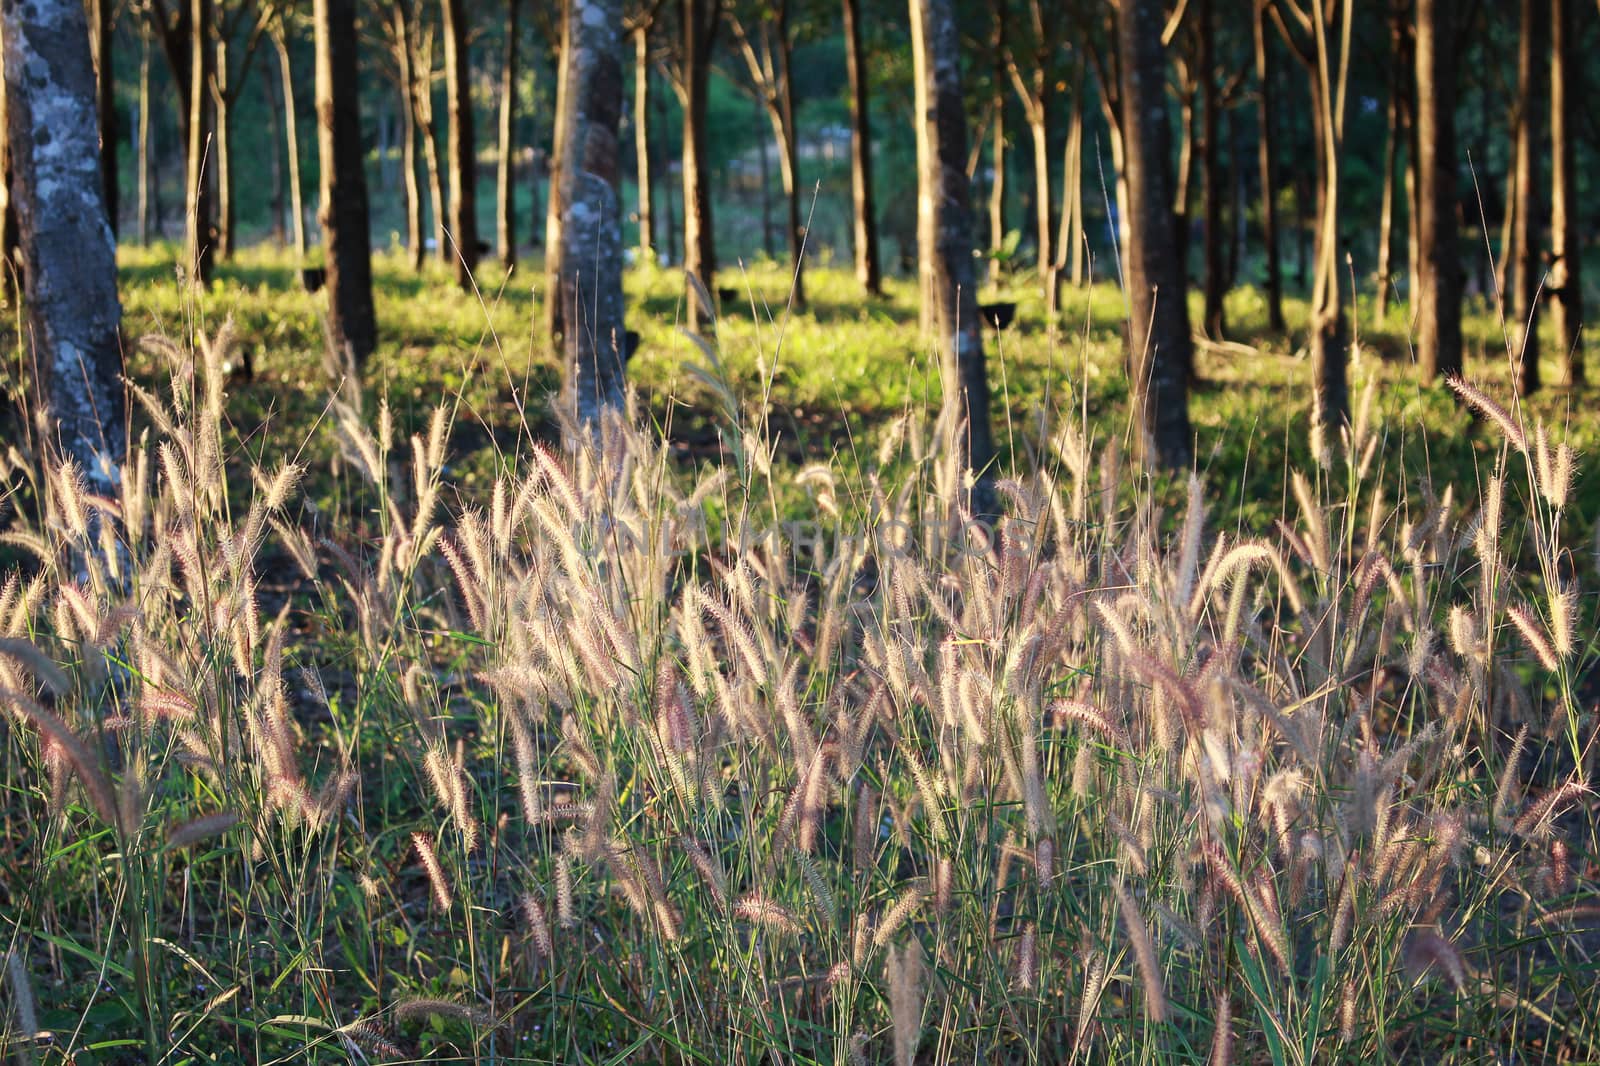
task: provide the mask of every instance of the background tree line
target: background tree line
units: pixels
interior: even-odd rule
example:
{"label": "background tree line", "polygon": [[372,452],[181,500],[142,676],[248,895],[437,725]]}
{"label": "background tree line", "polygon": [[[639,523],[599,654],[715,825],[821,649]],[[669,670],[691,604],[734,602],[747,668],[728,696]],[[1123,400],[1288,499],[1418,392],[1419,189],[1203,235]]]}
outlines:
{"label": "background tree line", "polygon": [[[1597,139],[1593,114],[1580,108],[1598,19],[1582,0],[1119,0],[910,0],[745,0],[567,0],[559,6],[431,0],[86,0],[84,11],[106,217],[123,241],[181,237],[185,270],[202,282],[245,241],[283,241],[326,273],[333,337],[359,362],[377,342],[368,258],[372,245],[399,244],[417,266],[436,256],[470,289],[480,259],[541,258],[545,327],[615,400],[626,349],[619,278],[627,257],[680,266],[702,282],[685,290],[692,320],[710,315],[718,265],[759,252],[792,260],[795,306],[805,306],[804,264],[831,256],[852,261],[865,296],[878,292],[885,272],[919,276],[925,327],[940,334],[978,468],[989,449],[976,290],[1038,284],[1051,320],[1059,287],[1120,274],[1128,296],[1129,370],[1150,454],[1173,466],[1189,460],[1185,395],[1194,377],[1193,343],[1227,344],[1226,292],[1258,285],[1280,331],[1286,291],[1308,295],[1314,447],[1331,457],[1347,418],[1351,288],[1408,304],[1422,381],[1460,370],[1462,300],[1504,294],[1521,390],[1538,389],[1538,315],[1553,316],[1565,379],[1582,382],[1583,239],[1596,219],[1581,193]],[[14,221],[7,238],[24,279],[31,261]],[[1202,293],[1201,316],[1189,320],[1188,286]]]}

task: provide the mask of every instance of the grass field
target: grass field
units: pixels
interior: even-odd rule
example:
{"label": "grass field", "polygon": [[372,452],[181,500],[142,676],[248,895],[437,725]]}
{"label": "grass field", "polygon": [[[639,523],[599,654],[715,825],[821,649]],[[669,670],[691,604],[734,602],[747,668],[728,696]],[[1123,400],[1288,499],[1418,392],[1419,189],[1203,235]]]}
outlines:
{"label": "grass field", "polygon": [[[483,275],[480,299],[386,257],[377,262],[382,349],[357,388],[327,369],[317,307],[279,254],[249,251],[205,294],[184,293],[164,250],[124,252],[127,333],[160,337],[130,358],[141,431],[119,501],[100,500],[34,455],[25,417],[6,456],[8,581],[0,589],[0,1048],[44,1062],[1571,1062],[1600,1058],[1597,977],[1593,523],[1600,496],[1581,468],[1600,426],[1589,391],[1551,390],[1513,407],[1497,316],[1472,315],[1467,402],[1411,376],[1402,308],[1375,324],[1363,300],[1352,395],[1367,397],[1344,467],[1317,471],[1304,445],[1309,370],[1246,289],[1229,298],[1236,347],[1202,352],[1193,404],[1200,459],[1195,479],[1149,478],[1129,464],[1118,291],[1072,291],[1054,332],[1021,278],[1019,323],[990,346],[1007,516],[992,530],[961,513],[959,476],[937,446],[938,381],[905,283],[864,304],[844,273],[813,271],[807,313],[785,316],[783,270],[766,264],[719,279],[749,295],[717,323],[714,364],[676,328],[679,281],[651,270],[630,274],[639,410],[575,451],[559,446],[558,364],[538,343],[532,281]],[[255,380],[228,376],[247,345]]]}

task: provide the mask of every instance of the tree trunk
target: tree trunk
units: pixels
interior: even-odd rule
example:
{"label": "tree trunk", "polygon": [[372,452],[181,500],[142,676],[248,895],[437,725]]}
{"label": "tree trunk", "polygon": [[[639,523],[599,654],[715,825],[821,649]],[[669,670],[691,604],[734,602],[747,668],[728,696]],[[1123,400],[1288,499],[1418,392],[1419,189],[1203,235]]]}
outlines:
{"label": "tree trunk", "polygon": [[566,140],[559,180],[566,218],[562,229],[563,253],[558,295],[568,327],[563,334],[570,395],[578,424],[596,435],[603,411],[624,409],[626,348],[623,317],[619,122],[624,92],[620,0],[573,0],[568,9],[568,83],[564,101]]}
{"label": "tree trunk", "polygon": [[961,81],[959,32],[952,0],[910,0],[910,14],[917,124],[919,273],[931,301],[931,318],[939,345],[944,403],[943,422],[962,468],[978,474],[969,501],[973,514],[987,517],[993,513],[994,448],[990,429],[989,392],[977,303],[970,226],[970,189],[966,173],[967,135]]}
{"label": "tree trunk", "polygon": [[417,171],[418,164],[416,146],[418,132],[416,96],[418,92],[411,35],[406,2],[395,3],[392,10],[393,32],[396,42],[395,55],[402,98],[402,162],[406,218],[406,244],[413,271],[420,272],[423,266],[425,254],[422,235],[423,209]]}
{"label": "tree trunk", "polygon": [[1586,376],[1581,330],[1583,314],[1581,271],[1582,236],[1574,140],[1578,125],[1577,104],[1583,93],[1583,67],[1577,60],[1577,36],[1573,0],[1551,0],[1550,13],[1551,51],[1551,220],[1553,261],[1549,280],[1556,339],[1560,346],[1564,381],[1570,387],[1584,384]]}
{"label": "tree trunk", "polygon": [[1161,0],[1123,0],[1119,23],[1123,139],[1131,232],[1125,266],[1126,288],[1130,309],[1130,381],[1140,449],[1148,464],[1181,471],[1190,465],[1193,453],[1188,412],[1187,369],[1191,363],[1191,339],[1187,312],[1185,272],[1178,257],[1171,181],[1168,172],[1170,135],[1165,94],[1165,58],[1161,37],[1165,14]]}
{"label": "tree trunk", "polygon": [[1422,257],[1421,249],[1420,220],[1421,210],[1419,201],[1420,189],[1418,171],[1420,155],[1419,144],[1418,102],[1414,98],[1414,82],[1411,92],[1403,96],[1401,122],[1406,150],[1403,172],[1403,186],[1407,207],[1407,301],[1413,303],[1420,298],[1421,284],[1420,277]]}
{"label": "tree trunk", "polygon": [[792,281],[791,302],[796,309],[803,309],[806,305],[804,278],[806,233],[802,220],[794,107],[792,67],[792,43],[789,28],[789,0],[780,0],[777,11],[777,25],[775,29],[778,84],[774,130],[778,144],[780,172],[787,202],[787,239],[792,267]]}
{"label": "tree trunk", "polygon": [[1322,466],[1331,469],[1342,453],[1344,431],[1349,421],[1346,332],[1338,235],[1340,171],[1353,18],[1353,0],[1338,0],[1332,11],[1340,21],[1331,27],[1324,16],[1329,13],[1321,4],[1311,4],[1313,27],[1309,46],[1302,52],[1308,67],[1316,166],[1316,221],[1314,237],[1309,346],[1312,367],[1313,387],[1310,440],[1313,455]]}
{"label": "tree trunk", "polygon": [[1055,316],[1055,297],[1056,293],[1052,241],[1055,221],[1053,217],[1055,201],[1050,188],[1050,162],[1048,149],[1047,100],[1041,93],[1037,108],[1028,108],[1028,122],[1034,157],[1035,211],[1037,258],[1036,262],[1046,306],[1047,318],[1053,327]]}
{"label": "tree trunk", "polygon": [[101,154],[106,212],[114,237],[117,233],[120,197],[118,183],[117,146],[118,134],[114,71],[114,0],[89,0],[91,19],[91,43],[96,79],[96,93],[99,122],[99,147]]}
{"label": "tree trunk", "polygon": [[652,171],[649,132],[650,86],[649,23],[642,22],[633,28],[635,93],[633,118],[635,141],[637,198],[637,246],[641,263],[654,259],[654,225]]}
{"label": "tree trunk", "polygon": [[844,30],[849,88],[851,127],[851,169],[855,274],[868,295],[877,296],[882,294],[882,279],[872,183],[872,150],[869,111],[869,81],[863,53],[860,0],[843,0]]}
{"label": "tree trunk", "polygon": [[216,184],[218,199],[216,256],[223,261],[231,260],[234,250],[235,216],[231,159],[231,120],[229,102],[229,65],[226,39],[219,37],[215,44],[215,71],[212,96],[216,119],[214,151],[216,162]]}
{"label": "tree trunk", "polygon": [[150,171],[151,163],[150,140],[151,131],[150,110],[150,44],[148,31],[141,27],[141,52],[138,113],[137,183],[138,207],[137,223],[141,245],[148,245],[151,237],[150,196]]}
{"label": "tree trunk", "polygon": [[1224,302],[1226,286],[1224,274],[1222,201],[1223,183],[1221,164],[1219,80],[1224,73],[1216,69],[1215,48],[1215,27],[1211,0],[1201,0],[1196,16],[1199,21],[1199,60],[1202,85],[1202,126],[1203,150],[1202,169],[1204,293],[1204,332],[1218,341],[1226,337]]}
{"label": "tree trunk", "polygon": [[[680,228],[678,224],[678,214],[675,204],[675,191],[671,182],[663,182],[661,189],[663,206],[665,212],[662,230],[665,236],[665,252],[669,262],[681,262],[679,241],[680,235]],[[668,116],[667,103],[664,97],[658,96],[656,102],[656,120],[659,127],[664,127]]]}
{"label": "tree trunk", "polygon": [[48,409],[56,439],[49,442],[77,464],[92,492],[116,499],[120,490],[120,469],[126,456],[126,399],[123,385],[114,237],[106,214],[95,79],[82,0],[34,0],[4,6],[4,30],[7,134],[26,285],[28,344],[41,409]]}
{"label": "tree trunk", "polygon": [[[1400,96],[1402,85],[1400,73],[1403,65],[1401,33],[1398,21],[1393,34],[1393,52],[1389,83],[1389,97],[1386,104],[1386,134],[1381,181],[1381,197],[1376,270],[1375,317],[1380,326],[1387,316],[1391,287],[1394,207],[1396,192],[1396,166],[1398,159]],[[1419,65],[1417,75],[1420,85],[1422,73]]]}
{"label": "tree trunk", "polygon": [[287,165],[295,251],[297,260],[303,264],[307,250],[296,114],[294,80],[285,31],[280,23],[273,29],[272,40],[278,57],[285,119]]}
{"label": "tree trunk", "polygon": [[457,283],[466,293],[474,291],[473,273],[478,261],[478,237],[476,221],[476,166],[474,126],[471,92],[467,18],[464,0],[441,0],[445,74],[449,131],[449,150],[451,205],[450,213],[452,246],[449,255],[455,266]]}
{"label": "tree trunk", "polygon": [[438,134],[434,121],[428,71],[413,71],[418,79],[417,94],[419,111],[418,120],[423,148],[436,257],[442,262],[453,262],[447,231],[447,214],[444,191],[443,173],[438,150]]}
{"label": "tree trunk", "polygon": [[0,35],[0,134],[0,202],[0,288],[9,296],[15,296],[25,288],[16,197],[12,194],[14,172],[9,119],[9,91],[6,87],[4,75],[4,37]]}
{"label": "tree trunk", "polygon": [[1195,139],[1194,122],[1194,93],[1192,89],[1182,95],[1179,108],[1180,122],[1180,143],[1178,153],[1178,163],[1172,209],[1175,215],[1176,254],[1179,266],[1187,283],[1191,218],[1190,208]]}
{"label": "tree trunk", "polygon": [[[715,290],[716,254],[713,226],[711,180],[707,134],[707,110],[712,46],[721,15],[720,0],[681,0],[682,55],[684,92],[683,109],[684,266],[687,273],[697,278],[708,292]],[[713,308],[701,307],[697,291],[691,285],[687,303],[689,325],[692,330],[713,313]]]}
{"label": "tree trunk", "polygon": [[1528,396],[1540,388],[1539,345],[1537,326],[1537,304],[1541,279],[1538,232],[1540,210],[1535,139],[1540,129],[1542,116],[1540,96],[1544,86],[1538,67],[1544,53],[1542,38],[1545,0],[1521,0],[1519,22],[1517,97],[1520,112],[1514,143],[1516,206],[1511,235],[1510,267],[1511,271],[1511,352],[1519,394]]}
{"label": "tree trunk", "polygon": [[316,67],[315,84],[320,170],[321,206],[319,216],[326,253],[326,284],[329,306],[328,324],[332,342],[338,349],[347,350],[360,366],[377,346],[370,258],[370,233],[360,114],[355,0],[314,0]]}
{"label": "tree trunk", "polygon": [[287,198],[283,154],[283,118],[277,87],[268,68],[264,65],[261,69],[264,94],[270,123],[272,188],[272,233],[275,244],[281,248],[286,242],[285,211]]}
{"label": "tree trunk", "polygon": [[1064,162],[1061,238],[1058,251],[1058,282],[1063,271],[1067,271],[1072,285],[1078,287],[1084,286],[1086,261],[1082,164],[1083,160],[1083,134],[1082,81],[1080,77],[1074,95]]}
{"label": "tree trunk", "polygon": [[758,193],[761,223],[761,246],[764,257],[770,260],[776,257],[773,230],[769,150],[760,130],[764,108],[760,100],[754,100],[756,137],[759,154],[759,172]]}
{"label": "tree trunk", "polygon": [[1283,291],[1276,204],[1277,176],[1275,161],[1276,124],[1275,119],[1276,76],[1266,33],[1267,12],[1271,0],[1259,0],[1253,24],[1256,75],[1259,83],[1258,102],[1260,133],[1258,148],[1260,179],[1262,194],[1262,226],[1266,263],[1266,283],[1270,331],[1281,334],[1286,329],[1282,304]]}
{"label": "tree trunk", "polygon": [[564,243],[562,239],[563,211],[560,176],[562,171],[567,134],[566,117],[568,111],[567,98],[571,90],[569,83],[569,61],[572,50],[571,33],[573,26],[570,8],[574,0],[562,0],[561,43],[558,53],[556,108],[552,133],[552,148],[550,158],[550,182],[546,205],[545,242],[545,298],[543,306],[547,334],[553,346],[560,344],[564,335],[564,307],[559,292]]}
{"label": "tree trunk", "polygon": [[191,279],[203,284],[210,281],[217,236],[208,164],[214,166],[214,115],[210,87],[215,74],[212,41],[213,17],[212,0],[191,0],[189,108],[186,189],[186,257]]}
{"label": "tree trunk", "polygon": [[514,173],[514,132],[517,65],[518,0],[507,0],[506,40],[502,71],[498,137],[499,141],[499,156],[497,164],[497,242],[502,262],[508,272],[514,268],[516,260]]}
{"label": "tree trunk", "polygon": [[1416,11],[1415,70],[1418,103],[1417,130],[1418,193],[1417,230],[1418,240],[1417,289],[1412,295],[1419,370],[1423,382],[1432,382],[1439,374],[1459,374],[1463,366],[1461,323],[1462,270],[1457,235],[1457,189],[1455,159],[1456,32],[1453,0],[1419,0]]}

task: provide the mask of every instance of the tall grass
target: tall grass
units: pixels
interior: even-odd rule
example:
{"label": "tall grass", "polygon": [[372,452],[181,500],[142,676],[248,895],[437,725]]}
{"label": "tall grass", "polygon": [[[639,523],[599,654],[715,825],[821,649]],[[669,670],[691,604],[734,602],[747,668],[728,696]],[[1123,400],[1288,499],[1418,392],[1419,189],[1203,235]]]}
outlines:
{"label": "tall grass", "polygon": [[386,406],[341,389],[328,408],[341,444],[332,505],[297,502],[296,446],[233,448],[226,426],[227,331],[194,347],[149,341],[167,380],[137,395],[146,419],[115,500],[88,496],[75,469],[22,447],[9,457],[10,545],[22,558],[0,590],[0,949],[5,955],[3,1048],[21,1060],[401,1061],[1097,1062],[1568,1061],[1596,1056],[1594,718],[1586,686],[1594,626],[1576,582],[1592,563],[1562,540],[1575,459],[1549,426],[1528,423],[1470,384],[1457,387],[1502,438],[1479,485],[1432,485],[1387,500],[1373,469],[1382,440],[1370,388],[1338,469],[1294,477],[1292,499],[1272,531],[1215,529],[1206,485],[1153,482],[1123,460],[1116,433],[1082,423],[1079,393],[1018,424],[1004,517],[991,527],[962,510],[963,478],[915,410],[842,462],[783,466],[759,404],[737,394],[709,347],[701,384],[716,396],[727,462],[688,464],[634,417],[506,454],[486,488],[451,481],[448,408],[403,441]]}

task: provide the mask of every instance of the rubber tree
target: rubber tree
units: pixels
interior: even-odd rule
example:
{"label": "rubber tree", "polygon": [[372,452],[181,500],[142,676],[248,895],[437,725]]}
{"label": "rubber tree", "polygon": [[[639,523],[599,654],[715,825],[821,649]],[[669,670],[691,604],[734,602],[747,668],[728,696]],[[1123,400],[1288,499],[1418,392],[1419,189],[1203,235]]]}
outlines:
{"label": "rubber tree", "polygon": [[1275,3],[1271,11],[1281,34],[1307,73],[1315,160],[1315,211],[1313,238],[1309,347],[1312,373],[1312,405],[1310,435],[1313,455],[1321,465],[1331,466],[1342,451],[1343,432],[1349,421],[1347,326],[1338,235],[1340,180],[1355,0],[1319,0],[1304,6]]}
{"label": "rubber tree", "polygon": [[1123,143],[1130,229],[1124,268],[1129,315],[1130,384],[1140,452],[1147,465],[1180,471],[1192,462],[1187,369],[1192,361],[1192,343],[1187,309],[1186,278],[1177,250],[1171,176],[1169,172],[1170,132],[1165,86],[1166,58],[1161,36],[1166,15],[1162,0],[1122,0],[1118,31]]}
{"label": "rubber tree", "polygon": [[873,189],[869,79],[863,49],[863,32],[860,0],[843,0],[843,29],[846,51],[851,130],[851,174],[853,249],[856,278],[868,295],[877,296],[882,294],[882,279]]}
{"label": "rubber tree", "polygon": [[1539,68],[1543,60],[1548,0],[1519,0],[1517,79],[1515,102],[1517,110],[1513,147],[1515,206],[1508,253],[1510,277],[1508,319],[1511,360],[1519,395],[1530,395],[1541,387],[1539,360],[1538,304],[1544,277],[1539,252],[1540,191],[1536,140],[1542,125],[1542,96],[1546,87]]}
{"label": "rubber tree", "polygon": [[620,184],[620,121],[624,95],[621,0],[571,0],[567,13],[566,90],[563,97],[565,140],[558,180],[565,217],[560,234],[563,245],[557,295],[566,327],[563,335],[570,399],[579,425],[595,428],[605,408],[622,409],[625,397],[624,367],[627,351],[623,323],[622,269],[623,265]]}
{"label": "rubber tree", "polygon": [[1556,337],[1560,346],[1564,383],[1575,387],[1586,381],[1582,336],[1583,302],[1581,260],[1582,238],[1574,141],[1578,130],[1578,102],[1582,97],[1584,68],[1578,58],[1575,0],[1550,0],[1551,67],[1550,72],[1551,188],[1552,265],[1548,282]]}
{"label": "rubber tree", "polygon": [[1416,0],[1414,49],[1417,96],[1416,144],[1417,169],[1417,251],[1414,325],[1420,378],[1429,383],[1442,374],[1459,374],[1463,367],[1461,306],[1462,272],[1456,215],[1457,197],[1455,107],[1456,87],[1455,0]]}
{"label": "rubber tree", "polygon": [[316,63],[315,88],[320,169],[320,221],[326,252],[326,284],[329,302],[329,331],[335,347],[348,351],[359,365],[377,346],[372,287],[369,216],[361,128],[356,27],[357,0],[313,0]]}
{"label": "rubber tree", "polygon": [[791,17],[791,0],[748,0],[729,9],[729,22],[737,52],[742,57],[750,92],[759,103],[772,129],[786,204],[786,235],[792,270],[792,302],[797,309],[805,307],[804,265],[805,231],[802,221],[801,195],[791,67],[796,38],[795,25]]}
{"label": "rubber tree", "polygon": [[28,344],[39,402],[49,410],[58,438],[50,443],[80,468],[92,492],[116,499],[127,441],[114,237],[106,211],[95,78],[83,0],[34,0],[3,5],[7,137],[26,288]]}
{"label": "rubber tree", "polygon": [[960,41],[953,0],[910,0],[918,175],[918,229],[919,275],[928,306],[928,322],[939,350],[945,410],[943,423],[954,431],[948,445],[957,450],[959,464],[976,475],[969,505],[976,515],[993,513],[994,446],[991,434],[987,374],[977,303],[970,211],[970,184],[966,168],[968,151],[966,119],[962,89]]}
{"label": "rubber tree", "polygon": [[473,273],[478,262],[479,246],[476,216],[476,143],[473,117],[467,7],[464,0],[440,0],[449,136],[450,208],[449,258],[454,266],[457,283],[465,292],[474,291]]}

